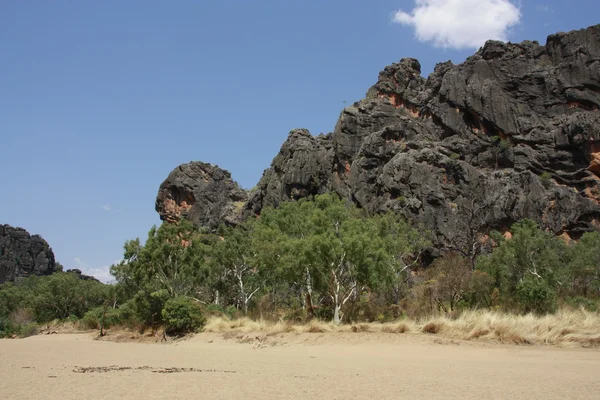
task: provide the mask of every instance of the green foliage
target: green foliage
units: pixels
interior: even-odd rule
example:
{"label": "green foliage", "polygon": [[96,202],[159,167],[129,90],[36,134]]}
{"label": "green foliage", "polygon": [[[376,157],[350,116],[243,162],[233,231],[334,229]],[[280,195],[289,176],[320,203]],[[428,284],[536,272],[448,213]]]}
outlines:
{"label": "green foliage", "polygon": [[452,160],[456,160],[460,159],[460,155],[457,153],[451,153],[449,157]]}
{"label": "green foliage", "polygon": [[39,326],[38,324],[34,322],[30,322],[30,323],[24,325],[20,327],[18,335],[23,338],[24,338],[36,335],[39,333]]}
{"label": "green foliage", "polygon": [[105,329],[116,326],[127,325],[130,321],[131,316],[122,310],[121,308],[117,309],[110,308],[106,309],[103,307],[97,307],[90,310],[79,320],[79,324],[82,328],[89,329],[98,329],[103,325]]}
{"label": "green foliage", "polygon": [[543,172],[539,177],[540,180],[544,188],[548,189],[551,187],[552,183],[552,178],[551,174],[547,172]]}
{"label": "green foliage", "polygon": [[547,232],[540,230],[535,222],[527,219],[514,224],[511,228],[512,236],[510,240],[502,239],[497,235],[493,236],[500,242],[490,256],[481,257],[477,267],[495,278],[495,284],[506,294],[515,294],[517,285],[526,278],[532,277],[546,281],[551,288],[558,290],[565,274],[565,266],[567,262],[568,249],[565,243]]}
{"label": "green foliage", "polygon": [[198,285],[206,276],[206,271],[204,267],[205,255],[205,245],[203,241],[203,235],[188,222],[184,220],[176,224],[162,224],[159,228],[153,227],[149,233],[145,245],[141,245],[139,239],[126,242],[124,248],[124,261],[111,267],[111,272],[118,282],[126,286],[147,291],[166,290],[171,297],[186,295],[193,295]]}
{"label": "green foliage", "polygon": [[584,234],[580,240],[573,246],[570,259],[568,274],[568,279],[572,286],[571,294],[584,297],[593,296],[597,297],[600,293],[600,233],[596,232],[590,232]]}
{"label": "green foliage", "polygon": [[352,204],[332,195],[320,195],[311,200],[307,199],[282,204],[276,209],[265,209],[253,228],[253,248],[257,255],[257,265],[265,271],[265,279],[288,282],[291,287],[295,287],[305,299],[308,313],[313,313],[312,299],[318,297],[328,298],[329,311],[322,311],[328,307],[319,307],[319,313],[330,315],[338,323],[343,316],[343,308],[358,300],[361,293],[368,288],[374,290],[389,286],[397,281],[400,275],[406,272],[422,250],[428,243],[420,232],[412,228],[403,220],[392,214],[372,217],[367,216]]}
{"label": "green foliage", "polygon": [[556,300],[555,293],[545,280],[532,277],[528,277],[517,284],[517,296],[523,311],[526,312],[531,312],[539,314],[544,314],[554,311],[556,307]]}
{"label": "green foliage", "polygon": [[206,314],[209,316],[224,316],[225,314],[225,310],[221,305],[215,304],[209,304],[205,309]]}
{"label": "green foliage", "polygon": [[[232,319],[242,315],[258,318],[300,321],[316,318],[338,322],[389,321],[405,316],[418,317],[441,312],[455,313],[465,308],[501,308],[508,311],[543,313],[553,311],[559,303],[596,310],[600,293],[600,233],[587,233],[576,243],[568,244],[526,219],[511,226],[512,239],[506,239],[498,232],[491,232],[486,220],[478,217],[487,205],[478,203],[475,198],[453,207],[467,211],[463,219],[474,223],[465,225],[468,238],[449,247],[458,254],[448,254],[425,266],[421,255],[432,245],[428,232],[393,213],[370,215],[353,204],[334,195],[318,195],[313,198],[281,203],[278,208],[264,208],[260,217],[236,227],[222,227],[216,234],[205,234],[184,221],[177,224],[166,223],[151,229],[144,245],[139,239],[127,241],[124,247],[124,261],[110,268],[118,283],[111,285],[81,280],[73,274],[60,272],[48,277],[31,277],[14,284],[0,284],[0,337],[35,332],[35,323],[44,323],[56,319],[78,322],[88,329],[109,328],[117,325],[142,328],[164,326],[172,335],[200,330],[206,315],[223,315]],[[492,252],[482,256],[483,240],[488,234]]]}
{"label": "green foliage", "polygon": [[161,312],[166,302],[170,299],[170,295],[166,289],[163,289],[150,293],[146,291],[140,291],[132,298],[130,302],[126,303],[127,309],[130,309],[132,315],[137,322],[150,326],[161,324],[163,321]]}
{"label": "green foliage", "polygon": [[200,305],[195,301],[186,297],[176,297],[167,301],[162,311],[162,317],[164,321],[167,332],[171,334],[183,334],[197,332],[202,329],[205,323],[205,319]]}
{"label": "green foliage", "polygon": [[224,238],[214,243],[210,252],[212,263],[211,274],[214,278],[213,281],[220,286],[223,293],[226,287],[233,288],[232,293],[235,297],[236,304],[244,310],[244,314],[247,314],[249,303],[254,296],[258,293],[263,285],[264,280],[260,276],[259,269],[256,268],[256,261],[255,252],[252,247],[252,225],[248,225],[246,229],[242,228],[221,228],[220,235]]}
{"label": "green foliage", "polygon": [[492,137],[493,142],[496,147],[501,151],[499,152],[505,152],[512,147],[508,140],[497,135]]}
{"label": "green foliage", "polygon": [[14,325],[14,324],[8,317],[4,316],[0,316],[0,338],[10,337],[18,333],[18,327]]}
{"label": "green foliage", "polygon": [[65,319],[71,316],[79,318],[89,309],[101,305],[107,286],[92,280],[81,280],[75,274],[59,272],[50,276],[40,277],[30,277],[17,284],[5,284],[0,286],[0,315],[7,317],[17,310],[25,308],[33,310],[34,319],[41,323],[51,321],[55,319]]}
{"label": "green foliage", "polygon": [[577,309],[582,308],[592,312],[598,312],[600,309],[600,302],[597,300],[593,300],[583,297],[571,297],[566,299],[565,303],[569,306]]}

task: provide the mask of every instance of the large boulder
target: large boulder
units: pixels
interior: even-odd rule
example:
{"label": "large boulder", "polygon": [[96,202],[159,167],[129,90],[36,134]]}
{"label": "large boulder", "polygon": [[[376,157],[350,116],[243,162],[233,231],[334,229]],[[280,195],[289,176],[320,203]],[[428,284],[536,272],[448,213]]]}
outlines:
{"label": "large boulder", "polygon": [[[246,217],[258,214],[263,207],[320,193],[334,192],[372,213],[393,210],[432,231],[439,247],[458,242],[465,231],[483,225],[504,231],[515,221],[529,217],[551,232],[575,237],[600,226],[600,24],[586,29],[549,36],[545,45],[527,41],[517,44],[489,41],[475,54],[458,66],[448,62],[438,64],[428,78],[420,77],[420,63],[414,59],[404,59],[383,69],[375,85],[367,91],[366,98],[344,109],[332,134],[313,137],[305,130],[293,130],[243,207]],[[224,209],[215,203],[214,215],[228,214],[226,201]]]}
{"label": "large boulder", "polygon": [[30,235],[25,229],[13,227],[9,225],[0,225],[0,284],[6,282],[14,282],[26,277],[37,275],[49,275],[53,273],[55,269],[55,260],[53,252],[46,241],[38,235]]}
{"label": "large boulder", "polygon": [[236,225],[241,221],[243,209],[247,200],[248,195],[246,191],[240,188],[238,184],[232,180],[229,172],[221,169],[217,166],[201,162],[192,162],[179,166],[171,172],[165,181],[161,184],[156,201],[156,210],[159,214],[161,219],[168,222],[175,222],[184,217],[198,226],[205,226],[211,229],[215,229],[222,223],[229,225]]}

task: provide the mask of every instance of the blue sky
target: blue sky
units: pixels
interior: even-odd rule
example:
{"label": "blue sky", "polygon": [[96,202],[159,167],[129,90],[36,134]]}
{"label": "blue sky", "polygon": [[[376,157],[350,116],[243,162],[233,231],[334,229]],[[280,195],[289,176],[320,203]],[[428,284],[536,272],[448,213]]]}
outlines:
{"label": "blue sky", "polygon": [[344,104],[361,99],[384,66],[405,57],[419,58],[426,76],[438,61],[461,62],[489,37],[514,41],[529,39],[544,43],[547,34],[581,28],[598,23],[597,0],[558,1],[456,0],[384,0],[372,1],[346,0],[132,1],[111,0],[49,1],[4,0],[0,2],[0,145],[1,158],[0,221],[40,234],[51,244],[57,259],[67,268],[78,268],[106,280],[108,265],[121,258],[123,241],[137,237],[144,238],[152,225],[161,223],[153,207],[158,187],[175,166],[195,159],[213,163],[232,172],[233,177],[246,189],[254,186],[292,128],[306,127],[314,134],[331,131]]}

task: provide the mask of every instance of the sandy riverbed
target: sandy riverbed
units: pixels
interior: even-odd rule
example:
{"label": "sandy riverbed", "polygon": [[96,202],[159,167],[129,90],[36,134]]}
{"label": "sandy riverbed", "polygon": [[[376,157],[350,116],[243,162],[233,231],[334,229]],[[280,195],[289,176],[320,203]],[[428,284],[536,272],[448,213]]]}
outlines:
{"label": "sandy riverbed", "polygon": [[93,340],[92,334],[68,334],[37,336],[21,340],[0,340],[0,395],[7,400],[32,399],[145,399],[400,399],[591,399],[598,398],[600,391],[600,351],[596,349],[563,349],[547,347],[524,347],[440,340],[433,336],[368,333],[347,334],[306,334],[256,338],[252,335],[225,338],[220,334],[201,334],[191,339],[169,344],[119,343]]}

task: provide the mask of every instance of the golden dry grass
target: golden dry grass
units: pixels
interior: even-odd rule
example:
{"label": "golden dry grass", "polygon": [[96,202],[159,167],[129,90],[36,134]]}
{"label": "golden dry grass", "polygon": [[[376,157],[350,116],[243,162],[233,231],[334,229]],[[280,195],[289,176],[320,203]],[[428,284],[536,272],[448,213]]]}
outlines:
{"label": "golden dry grass", "polygon": [[571,310],[563,309],[556,313],[540,317],[532,314],[522,315],[515,315],[489,311],[471,311],[463,313],[457,319],[436,318],[427,322],[424,328],[432,324],[437,325],[437,333],[452,338],[468,340],[491,340],[514,344],[541,344],[588,347],[600,345],[600,314],[581,310]]}
{"label": "golden dry grass", "polygon": [[221,333],[230,332],[238,332],[243,333],[258,332],[268,335],[287,333],[372,332],[395,333],[422,333],[433,334],[454,339],[488,341],[524,345],[556,345],[574,347],[591,347],[600,345],[600,314],[581,310],[569,310],[565,309],[553,314],[544,316],[507,314],[493,311],[466,311],[456,318],[436,317],[419,321],[403,320],[392,323],[365,323],[336,325],[332,323],[314,320],[304,324],[295,324],[284,322],[255,321],[247,318],[232,320],[220,317],[214,317],[209,319],[204,331]]}

